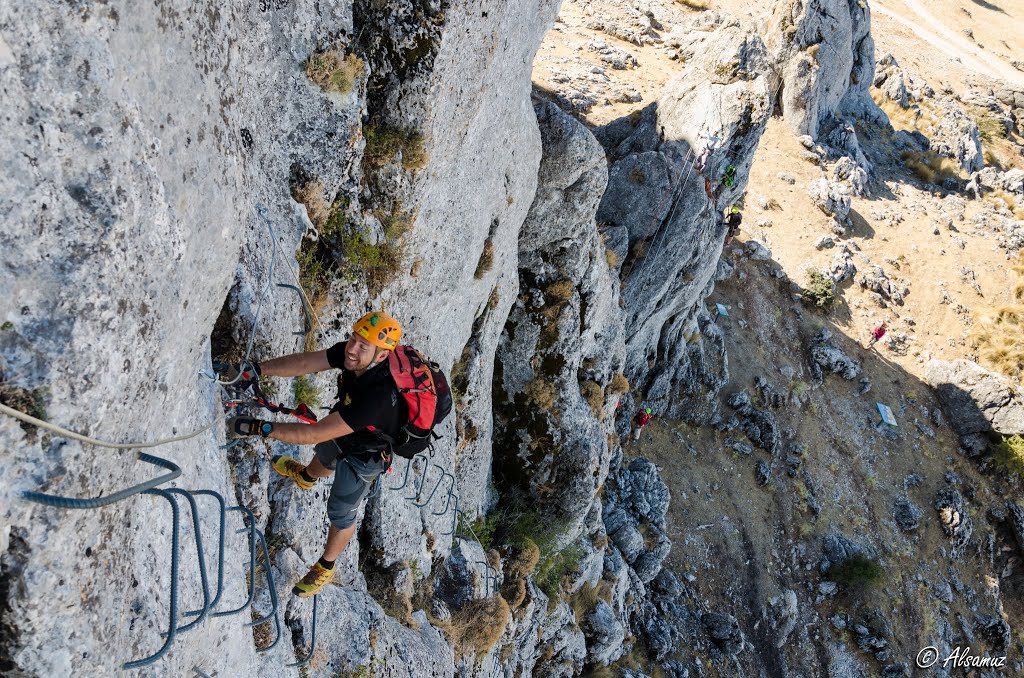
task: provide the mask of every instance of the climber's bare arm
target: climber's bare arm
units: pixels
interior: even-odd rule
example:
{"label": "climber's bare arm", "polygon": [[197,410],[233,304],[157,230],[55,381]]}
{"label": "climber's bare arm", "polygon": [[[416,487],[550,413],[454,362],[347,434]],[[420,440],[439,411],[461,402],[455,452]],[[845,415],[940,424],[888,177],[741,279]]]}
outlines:
{"label": "climber's bare arm", "polygon": [[260,371],[263,376],[289,377],[311,374],[331,369],[327,359],[326,350],[321,351],[297,353],[259,362]]}
{"label": "climber's bare arm", "polygon": [[269,437],[283,442],[300,445],[312,445],[348,435],[354,430],[344,421],[339,413],[333,412],[316,424],[274,423],[274,427]]}

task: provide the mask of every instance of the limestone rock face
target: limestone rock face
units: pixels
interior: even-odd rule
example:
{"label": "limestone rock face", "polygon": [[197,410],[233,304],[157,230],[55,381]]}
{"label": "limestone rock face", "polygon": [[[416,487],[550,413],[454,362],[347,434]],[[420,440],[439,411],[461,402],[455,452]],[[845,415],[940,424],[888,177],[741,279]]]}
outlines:
{"label": "limestone rock face", "polygon": [[[6,115],[0,123],[0,208],[3,212],[0,314],[12,327],[0,336],[2,380],[27,389],[46,387],[46,419],[109,441],[156,440],[195,431],[212,421],[219,409],[217,388],[196,375],[210,364],[210,336],[248,233],[263,246],[264,260],[246,260],[261,288],[275,246],[291,255],[298,233],[283,227],[274,239],[255,218],[255,201],[287,215],[290,163],[301,156],[336,182],[358,150],[353,132],[361,107],[358,85],[348,98],[331,99],[301,74],[301,63],[317,46],[317,36],[352,30],[349,3],[295,2],[286,9],[261,11],[257,4],[181,9],[117,2],[94,6],[5,4],[0,11],[4,49],[14,56],[0,65]],[[132,451],[115,451],[27,433],[5,417],[0,424],[0,446],[7,471],[0,495],[2,577],[17,576],[19,584],[5,589],[3,670],[38,675],[111,675],[127,660],[146,656],[159,648],[169,608],[171,512],[165,499],[135,497],[101,510],[72,512],[25,503],[19,492],[38,489],[78,497],[105,495],[156,475],[159,469],[136,460]],[[207,619],[202,630],[184,634],[157,669],[165,675],[184,675],[197,666],[210,674],[284,672],[279,657],[255,656],[252,633],[239,616]],[[192,439],[151,451],[182,466],[178,487],[214,489],[235,504],[220,425]],[[239,534],[240,514],[229,514],[224,603],[244,601],[247,540]],[[199,585],[192,560],[182,562],[181,605],[199,606]],[[272,326],[280,310],[293,323],[294,301],[282,296],[281,308],[267,303],[262,318]],[[201,524],[209,541],[217,528],[217,520],[204,509]],[[184,544],[191,538],[191,518],[183,508]],[[289,280],[279,259],[278,280]]]}
{"label": "limestone rock face", "polygon": [[[238,4],[2,6],[0,68],[6,115],[0,122],[0,206],[5,216],[0,273],[0,369],[5,385],[40,390],[49,420],[109,441],[155,440],[201,429],[220,412],[218,388],[196,374],[210,368],[211,333],[222,309],[231,327],[219,328],[257,360],[301,349],[299,300],[274,284],[295,282],[295,251],[312,224],[290,193],[298,176],[319,179],[328,202],[337,191],[360,197],[363,113],[386,114],[382,124],[420,131],[430,168],[417,177],[388,168],[377,179],[417,212],[397,279],[371,300],[363,283],[334,282],[317,341],[321,348],[346,338],[349,324],[369,306],[384,306],[404,322],[407,339],[447,369],[470,348],[462,412],[481,434],[455,448],[452,419],[436,457],[455,473],[462,511],[483,505],[489,484],[492,358],[517,286],[518,233],[535,192],[541,145],[529,94],[532,57],[558,6],[554,0],[450,7],[440,21],[407,3],[382,18],[366,4],[338,0]],[[105,495],[155,474],[128,451],[104,450],[26,431],[5,417],[0,422],[0,445],[6,470],[0,496],[0,566],[5,585],[2,670],[36,675],[111,675],[127,660],[155,652],[168,615],[171,510],[160,497],[137,497],[97,511],[70,512],[28,504],[19,495],[31,489],[82,497]],[[177,487],[212,489],[255,510],[259,527],[280,533],[271,557],[288,626],[274,651],[257,656],[252,631],[240,616],[207,619],[199,630],[180,635],[154,674],[295,675],[293,639],[308,638],[309,606],[291,597],[288,587],[319,553],[324,534],[323,489],[303,497],[272,479],[265,460],[268,451],[309,458],[310,450],[255,440],[225,452],[219,423],[195,438],[157,449],[183,468]],[[346,573],[323,601],[326,611],[349,610],[333,642],[353,644],[329,673],[375,658],[452,675],[454,659],[442,636],[426,624],[419,633],[398,627],[365,592],[355,544],[344,556]],[[418,508],[386,488],[367,508],[368,541],[383,562],[430,562],[449,550],[451,513],[436,515],[444,501]],[[315,51],[348,44],[354,34],[371,68],[360,67],[347,91],[327,93],[308,79],[301,65]],[[244,601],[248,550],[238,514],[228,514],[224,606]],[[193,558],[183,546],[179,600],[183,610],[199,606],[200,588]],[[581,632],[564,643],[582,667]],[[202,510],[203,536],[216,534],[215,514]],[[476,276],[480,254],[490,247],[494,264]],[[182,515],[184,545],[193,537],[187,509]],[[370,647],[368,627],[391,639]],[[313,380],[328,402],[329,377]],[[256,607],[266,613],[269,599],[261,591]]]}
{"label": "limestone rock face", "polygon": [[781,97],[782,110],[787,122],[797,134],[806,134],[817,139],[820,124],[837,113],[876,119],[884,116],[867,93],[875,77],[874,42],[870,32],[870,9],[868,3],[855,0],[793,0],[776,3],[766,34],[768,47],[780,69],[783,82]]}
{"label": "limestone rock face", "polygon": [[593,219],[607,180],[607,168],[601,147],[585,127],[552,104],[539,104],[537,110],[545,153],[540,166],[538,190],[521,232],[519,256],[519,293],[506,324],[498,350],[495,386],[505,399],[495,403],[499,414],[496,449],[504,453],[494,461],[505,477],[520,479],[548,513],[559,518],[561,538],[566,544],[578,536],[597,491],[607,475],[611,452],[608,443],[619,395],[610,388],[613,376],[621,371],[623,358],[622,313],[618,303],[618,287]]}
{"label": "limestone rock face", "polygon": [[[623,294],[628,328],[626,373],[635,389],[646,392],[646,404],[685,418],[700,418],[703,412],[691,402],[684,408],[672,394],[720,389],[727,377],[720,332],[703,308],[703,299],[710,293],[726,229],[719,214],[743,191],[755,148],[771,111],[767,53],[761,40],[738,23],[713,12],[706,12],[678,37],[680,55],[686,57],[681,74],[667,84],[656,104],[645,109],[641,115],[613,122],[596,132],[610,159],[609,184],[597,215],[606,239],[623,259]],[[717,139],[703,166],[696,159],[702,155],[710,136]]]}
{"label": "limestone rock face", "polygon": [[959,103],[948,100],[940,100],[939,107],[942,114],[934,128],[929,131],[930,135],[931,149],[939,155],[954,160],[968,173],[975,172],[982,169],[985,165],[982,143],[978,124]]}
{"label": "limestone rock face", "polygon": [[930,384],[936,391],[946,417],[956,432],[962,436],[993,431],[1006,435],[1024,434],[1024,395],[1003,377],[987,370],[975,363],[965,360],[946,361],[933,360],[928,363],[926,376]]}
{"label": "limestone rock face", "polygon": [[[390,125],[421,129],[429,165],[413,182],[396,181],[397,190],[407,190],[407,204],[419,210],[412,231],[406,238],[406,271],[381,293],[380,304],[405,322],[406,339],[448,370],[458,362],[462,376],[459,412],[446,423],[435,459],[456,474],[461,510],[472,514],[488,501],[492,422],[491,387],[495,353],[506,317],[516,295],[518,238],[536,189],[541,148],[536,115],[530,102],[530,71],[535,53],[558,8],[556,0],[538,0],[516,5],[489,0],[482,6],[453,6],[426,23],[440,25],[424,33],[417,3],[402,4],[402,23],[391,5],[375,13],[391,36],[381,43],[394,71],[381,80],[382,98],[375,106]],[[385,552],[385,563],[416,559],[426,571],[432,557],[445,552],[446,539],[428,539],[450,529],[451,515],[433,515],[440,507],[436,502],[417,511],[398,492],[384,493],[368,515],[374,525],[373,544]],[[408,61],[423,49],[424,35],[431,35],[429,68]]]}

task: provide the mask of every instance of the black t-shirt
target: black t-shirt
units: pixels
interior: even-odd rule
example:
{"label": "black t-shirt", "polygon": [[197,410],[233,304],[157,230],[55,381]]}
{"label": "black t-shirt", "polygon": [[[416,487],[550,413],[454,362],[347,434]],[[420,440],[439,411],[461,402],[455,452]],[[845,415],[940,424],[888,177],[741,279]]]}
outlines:
{"label": "black t-shirt", "polygon": [[386,442],[381,439],[379,433],[383,433],[395,440],[404,422],[401,399],[392,379],[386,360],[357,377],[354,372],[343,368],[345,342],[334,345],[326,351],[328,363],[334,368],[342,370],[338,382],[338,401],[331,411],[338,412],[344,421],[354,430],[352,434],[334,439],[342,452],[356,456],[369,456],[387,447]]}
{"label": "black t-shirt", "polygon": [[731,213],[726,217],[725,222],[728,227],[728,234],[733,235],[738,231],[742,221],[742,215],[739,213]]}

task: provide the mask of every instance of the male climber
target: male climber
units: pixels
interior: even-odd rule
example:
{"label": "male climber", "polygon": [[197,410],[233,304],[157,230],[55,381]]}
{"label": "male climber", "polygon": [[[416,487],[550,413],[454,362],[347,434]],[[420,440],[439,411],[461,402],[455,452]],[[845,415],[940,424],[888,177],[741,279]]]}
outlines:
{"label": "male climber", "polygon": [[396,438],[403,423],[399,394],[389,371],[388,356],[398,345],[402,332],[399,323],[382,311],[367,314],[357,321],[348,340],[321,351],[297,353],[241,367],[241,380],[250,382],[258,380],[260,376],[292,377],[320,372],[331,368],[340,369],[338,401],[329,415],[314,424],[282,423],[239,417],[228,420],[228,434],[234,437],[258,435],[297,445],[315,445],[313,460],[307,465],[284,455],[272,457],[272,467],[277,473],[292,479],[303,492],[312,489],[317,480],[335,474],[326,508],[330,527],[322,557],[292,589],[300,597],[312,597],[333,578],[335,561],[345,549],[354,532],[358,505],[377,476],[389,468],[391,461],[389,440]]}

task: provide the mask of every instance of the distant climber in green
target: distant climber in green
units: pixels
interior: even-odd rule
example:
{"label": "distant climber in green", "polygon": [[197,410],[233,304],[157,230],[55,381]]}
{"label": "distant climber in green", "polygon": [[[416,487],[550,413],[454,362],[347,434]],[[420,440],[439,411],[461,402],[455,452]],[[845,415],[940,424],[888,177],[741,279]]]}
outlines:
{"label": "distant climber in green", "polygon": [[284,455],[272,457],[272,468],[280,475],[291,478],[302,491],[312,490],[318,479],[335,474],[326,508],[330,527],[322,556],[292,590],[299,597],[312,597],[334,577],[335,562],[347,546],[354,532],[358,506],[377,476],[391,467],[390,440],[396,439],[404,421],[399,394],[388,368],[388,356],[398,346],[402,333],[400,324],[384,312],[372,312],[355,322],[349,339],[322,351],[298,353],[261,362],[241,371],[242,381],[256,382],[260,376],[294,377],[335,369],[340,369],[338,401],[328,416],[313,424],[280,423],[236,416],[228,421],[228,435],[234,437],[258,435],[297,445],[315,445],[315,458],[307,465]]}

